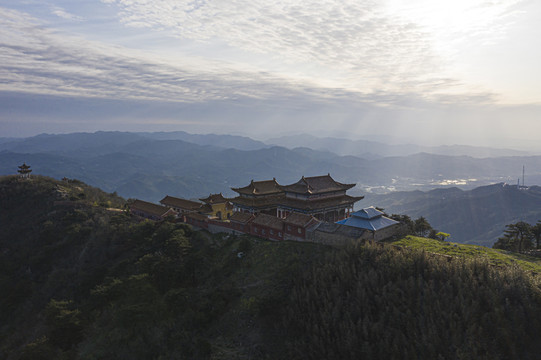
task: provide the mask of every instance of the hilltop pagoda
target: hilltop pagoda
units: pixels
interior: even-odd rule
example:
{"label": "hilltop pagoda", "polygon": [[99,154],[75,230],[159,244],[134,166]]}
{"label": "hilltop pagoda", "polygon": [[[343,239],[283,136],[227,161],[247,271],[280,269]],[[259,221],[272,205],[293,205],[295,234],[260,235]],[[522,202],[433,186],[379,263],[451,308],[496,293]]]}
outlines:
{"label": "hilltop pagoda", "polygon": [[30,178],[30,173],[33,171],[29,168],[31,167],[25,163],[21,164],[23,165],[18,166],[19,169],[18,170],[19,176],[24,179],[26,179]]}
{"label": "hilltop pagoda", "polygon": [[235,211],[246,212],[254,214],[263,213],[281,218],[285,218],[293,212],[311,215],[320,220],[335,222],[348,217],[352,211],[355,203],[365,197],[354,197],[346,194],[347,190],[353,188],[356,184],[344,184],[336,181],[328,174],[323,176],[303,177],[295,183],[283,186],[277,183],[276,179],[261,181],[253,181],[247,186],[240,188],[231,188],[240,195],[230,200],[234,206]]}

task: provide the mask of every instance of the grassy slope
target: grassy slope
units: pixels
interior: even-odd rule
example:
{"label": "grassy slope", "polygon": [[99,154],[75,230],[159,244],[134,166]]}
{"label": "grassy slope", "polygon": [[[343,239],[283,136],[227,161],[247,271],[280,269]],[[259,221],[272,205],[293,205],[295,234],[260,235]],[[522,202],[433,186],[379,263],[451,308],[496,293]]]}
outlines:
{"label": "grassy slope", "polygon": [[541,273],[541,258],[533,257],[498,249],[494,249],[482,246],[439,241],[437,240],[412,236],[407,237],[391,243],[395,245],[411,249],[424,250],[427,252],[445,255],[457,258],[470,259],[486,259],[489,264],[496,266],[508,266],[517,265],[523,269],[529,271],[533,271],[537,273]]}

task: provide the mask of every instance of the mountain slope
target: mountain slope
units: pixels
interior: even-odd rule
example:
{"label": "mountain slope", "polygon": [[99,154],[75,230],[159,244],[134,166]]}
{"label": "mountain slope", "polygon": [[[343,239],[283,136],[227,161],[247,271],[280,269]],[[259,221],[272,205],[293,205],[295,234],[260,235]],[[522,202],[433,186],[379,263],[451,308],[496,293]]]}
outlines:
{"label": "mountain slope", "polygon": [[77,181],[61,181],[39,177],[24,181],[12,176],[0,178],[0,218],[3,230],[0,234],[0,283],[4,296],[0,297],[0,357],[4,359],[202,359],[342,359],[444,359],[464,358],[487,359],[536,359],[541,349],[537,334],[541,331],[541,291],[537,275],[506,264],[496,267],[482,259],[436,256],[425,251],[378,244],[360,244],[342,249],[301,242],[278,242],[194,231],[188,225],[165,222],[138,222],[123,212],[110,208],[122,206],[123,200]]}
{"label": "mountain slope", "polygon": [[541,219],[541,188],[536,186],[530,188],[526,190],[520,190],[516,187],[501,183],[477,188],[470,191],[464,191],[457,188],[441,189],[425,192],[399,192],[382,195],[368,195],[366,200],[384,208],[387,213],[407,214],[413,218],[424,216],[433,227],[451,234],[451,240],[457,242],[491,246],[503,232],[507,224],[523,221],[534,223]]}

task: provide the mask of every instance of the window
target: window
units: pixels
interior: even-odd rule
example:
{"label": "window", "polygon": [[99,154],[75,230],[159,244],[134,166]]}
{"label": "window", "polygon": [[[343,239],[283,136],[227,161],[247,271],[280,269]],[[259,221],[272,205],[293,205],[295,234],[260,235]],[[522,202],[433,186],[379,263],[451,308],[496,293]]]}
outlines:
{"label": "window", "polygon": [[256,227],[254,227],[254,232],[257,233],[258,233],[258,228]]}
{"label": "window", "polygon": [[261,233],[263,234],[261,235],[265,235],[265,229],[262,229]]}
{"label": "window", "polygon": [[280,232],[278,232],[278,236],[281,238],[282,237],[282,233]]}
{"label": "window", "polygon": [[274,232],[271,228],[270,231],[269,231],[272,236],[274,233]]}
{"label": "window", "polygon": [[297,229],[299,234],[303,233],[302,232],[302,229],[300,227]]}
{"label": "window", "polygon": [[291,231],[291,226],[289,225],[287,225],[287,231]]}

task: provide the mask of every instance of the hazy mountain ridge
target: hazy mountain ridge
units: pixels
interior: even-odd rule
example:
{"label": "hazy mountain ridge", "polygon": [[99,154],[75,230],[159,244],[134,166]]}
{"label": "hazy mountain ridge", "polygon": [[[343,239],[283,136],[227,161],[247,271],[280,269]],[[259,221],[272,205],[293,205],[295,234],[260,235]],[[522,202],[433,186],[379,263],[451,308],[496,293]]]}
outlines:
{"label": "hazy mountain ridge", "polygon": [[93,133],[43,134],[32,137],[19,139],[9,138],[0,138],[0,150],[7,150],[15,152],[51,152],[58,153],[75,151],[81,153],[88,151],[93,153],[100,152],[104,153],[115,152],[129,145],[134,145],[138,142],[152,140],[158,143],[165,143],[169,141],[179,141],[216,149],[227,149],[232,148],[242,150],[256,150],[271,147],[263,143],[247,137],[229,135],[201,134],[190,134],[182,131],[174,132],[139,133],[115,131],[113,132],[100,131]]}
{"label": "hazy mountain ridge", "polygon": [[482,158],[506,156],[522,156],[531,155],[531,153],[525,151],[465,145],[455,145],[425,146],[410,144],[392,145],[376,141],[364,140],[353,140],[341,138],[327,137],[317,137],[309,135],[289,135],[266,140],[264,143],[292,148],[302,146],[318,150],[331,151],[339,155],[350,155],[372,159],[379,157],[394,156],[405,156],[423,152],[438,155],[461,156],[469,156],[477,158]]}
{"label": "hazy mountain ridge", "polygon": [[[351,191],[358,194],[372,191],[383,192],[394,190],[428,189],[440,186],[459,185],[470,187],[503,181],[512,183],[521,175],[522,165],[526,166],[528,183],[541,183],[541,169],[541,156],[486,158],[482,159],[465,156],[451,156],[422,153],[406,156],[383,157],[371,160],[353,156],[338,156],[331,152],[298,147],[292,150],[282,147],[270,147],[247,151],[238,149],[196,144],[181,140],[154,140],[138,133],[98,132],[93,134],[81,133],[58,135],[43,135],[0,144],[1,153],[0,174],[14,174],[19,163],[26,162],[32,166],[35,172],[56,177],[75,177],[110,191],[117,191],[126,197],[132,197],[136,194],[144,199],[158,201],[164,194],[154,190],[153,182],[163,182],[174,196],[194,197],[211,192],[221,192],[231,195],[230,187],[243,186],[252,179],[261,180],[275,177],[282,183],[297,181],[299,177],[330,173],[339,181],[358,184],[357,188]],[[178,179],[184,184],[175,189],[174,183]]]}
{"label": "hazy mountain ridge", "polygon": [[182,131],[177,131],[175,132],[166,132],[144,133],[139,133],[142,135],[149,138],[157,140],[180,140],[200,145],[210,145],[227,149],[230,148],[241,150],[256,150],[271,147],[263,142],[248,138],[250,137],[222,134],[192,134]]}

